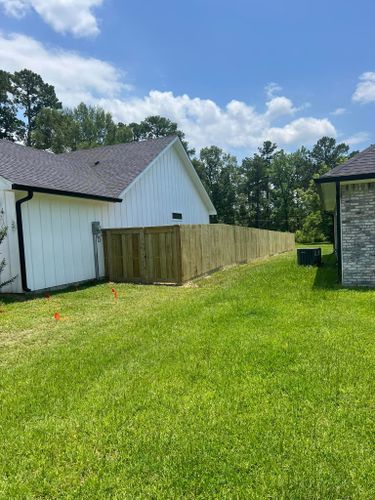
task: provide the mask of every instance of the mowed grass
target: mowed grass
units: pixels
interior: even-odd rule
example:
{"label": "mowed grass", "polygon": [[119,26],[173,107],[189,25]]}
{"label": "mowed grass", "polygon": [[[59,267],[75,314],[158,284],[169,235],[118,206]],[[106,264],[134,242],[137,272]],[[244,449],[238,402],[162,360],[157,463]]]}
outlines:
{"label": "mowed grass", "polygon": [[[27,301],[0,303],[0,454],[0,498],[299,498],[374,498],[375,291],[347,290],[335,285],[335,271],[330,255],[321,269],[296,267],[294,253],[220,272],[189,287],[115,285],[120,299],[114,300],[110,283]],[[61,314],[60,322],[53,319],[54,311]]]}

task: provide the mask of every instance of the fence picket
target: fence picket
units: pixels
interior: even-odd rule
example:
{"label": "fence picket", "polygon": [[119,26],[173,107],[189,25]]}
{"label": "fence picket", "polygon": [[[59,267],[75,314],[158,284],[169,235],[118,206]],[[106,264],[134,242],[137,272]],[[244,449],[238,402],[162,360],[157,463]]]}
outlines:
{"label": "fence picket", "polygon": [[139,228],[108,229],[104,230],[106,272],[112,281],[140,281],[144,283],[166,282],[180,284],[228,265],[245,263],[260,258],[294,249],[294,234],[251,228],[239,227],[221,224],[211,225],[188,225]]}

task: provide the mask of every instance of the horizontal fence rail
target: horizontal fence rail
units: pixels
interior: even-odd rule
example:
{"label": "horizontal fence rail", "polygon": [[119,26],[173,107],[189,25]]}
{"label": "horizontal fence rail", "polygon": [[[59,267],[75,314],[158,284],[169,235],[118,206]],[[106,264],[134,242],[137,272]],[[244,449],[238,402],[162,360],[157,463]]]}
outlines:
{"label": "horizontal fence rail", "polygon": [[105,258],[107,275],[111,281],[124,282],[159,283],[170,283],[179,284],[209,273],[229,265],[246,263],[259,258],[266,257],[294,249],[295,243],[294,234],[290,233],[219,224],[210,225],[181,225],[137,228],[103,229],[105,252]]}

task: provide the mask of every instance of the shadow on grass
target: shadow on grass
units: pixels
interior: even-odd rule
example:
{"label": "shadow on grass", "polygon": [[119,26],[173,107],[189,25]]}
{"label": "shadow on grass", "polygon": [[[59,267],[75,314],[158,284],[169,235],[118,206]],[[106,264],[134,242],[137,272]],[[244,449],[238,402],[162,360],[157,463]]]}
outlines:
{"label": "shadow on grass", "polygon": [[344,286],[340,283],[338,275],[338,270],[336,258],[335,253],[327,254],[322,256],[322,265],[318,267],[313,285],[313,289],[318,289],[333,290],[342,289],[354,291],[360,293],[373,292],[374,289],[370,287],[354,287]]}
{"label": "shadow on grass", "polygon": [[338,270],[336,257],[334,253],[322,255],[322,265],[318,267],[314,281],[313,288],[320,289],[334,289],[341,288],[339,281],[338,274]]}
{"label": "shadow on grass", "polygon": [[37,299],[44,298],[47,294],[50,296],[59,295],[69,293],[76,291],[82,291],[86,289],[91,288],[104,283],[110,283],[104,279],[97,281],[90,281],[69,285],[68,286],[53,290],[46,290],[21,294],[0,294],[0,303],[7,304],[30,301]]}

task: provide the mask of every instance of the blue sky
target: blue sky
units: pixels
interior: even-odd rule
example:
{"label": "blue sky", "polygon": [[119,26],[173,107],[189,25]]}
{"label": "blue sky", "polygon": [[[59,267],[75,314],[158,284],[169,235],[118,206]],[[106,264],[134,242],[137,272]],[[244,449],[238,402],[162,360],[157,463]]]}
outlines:
{"label": "blue sky", "polygon": [[333,135],[339,140],[348,140],[354,149],[362,149],[374,140],[373,114],[375,107],[375,32],[373,25],[375,2],[360,0],[355,2],[291,0],[252,1],[192,0],[188,2],[108,0],[0,0],[0,67],[12,71],[27,67],[41,74],[45,80],[54,84],[64,104],[72,107],[82,100],[105,107],[119,120],[127,122],[141,119],[150,114],[162,114],[177,121],[194,147],[216,144],[241,156],[253,151],[268,137],[289,151],[303,144],[309,146],[322,134]]}

